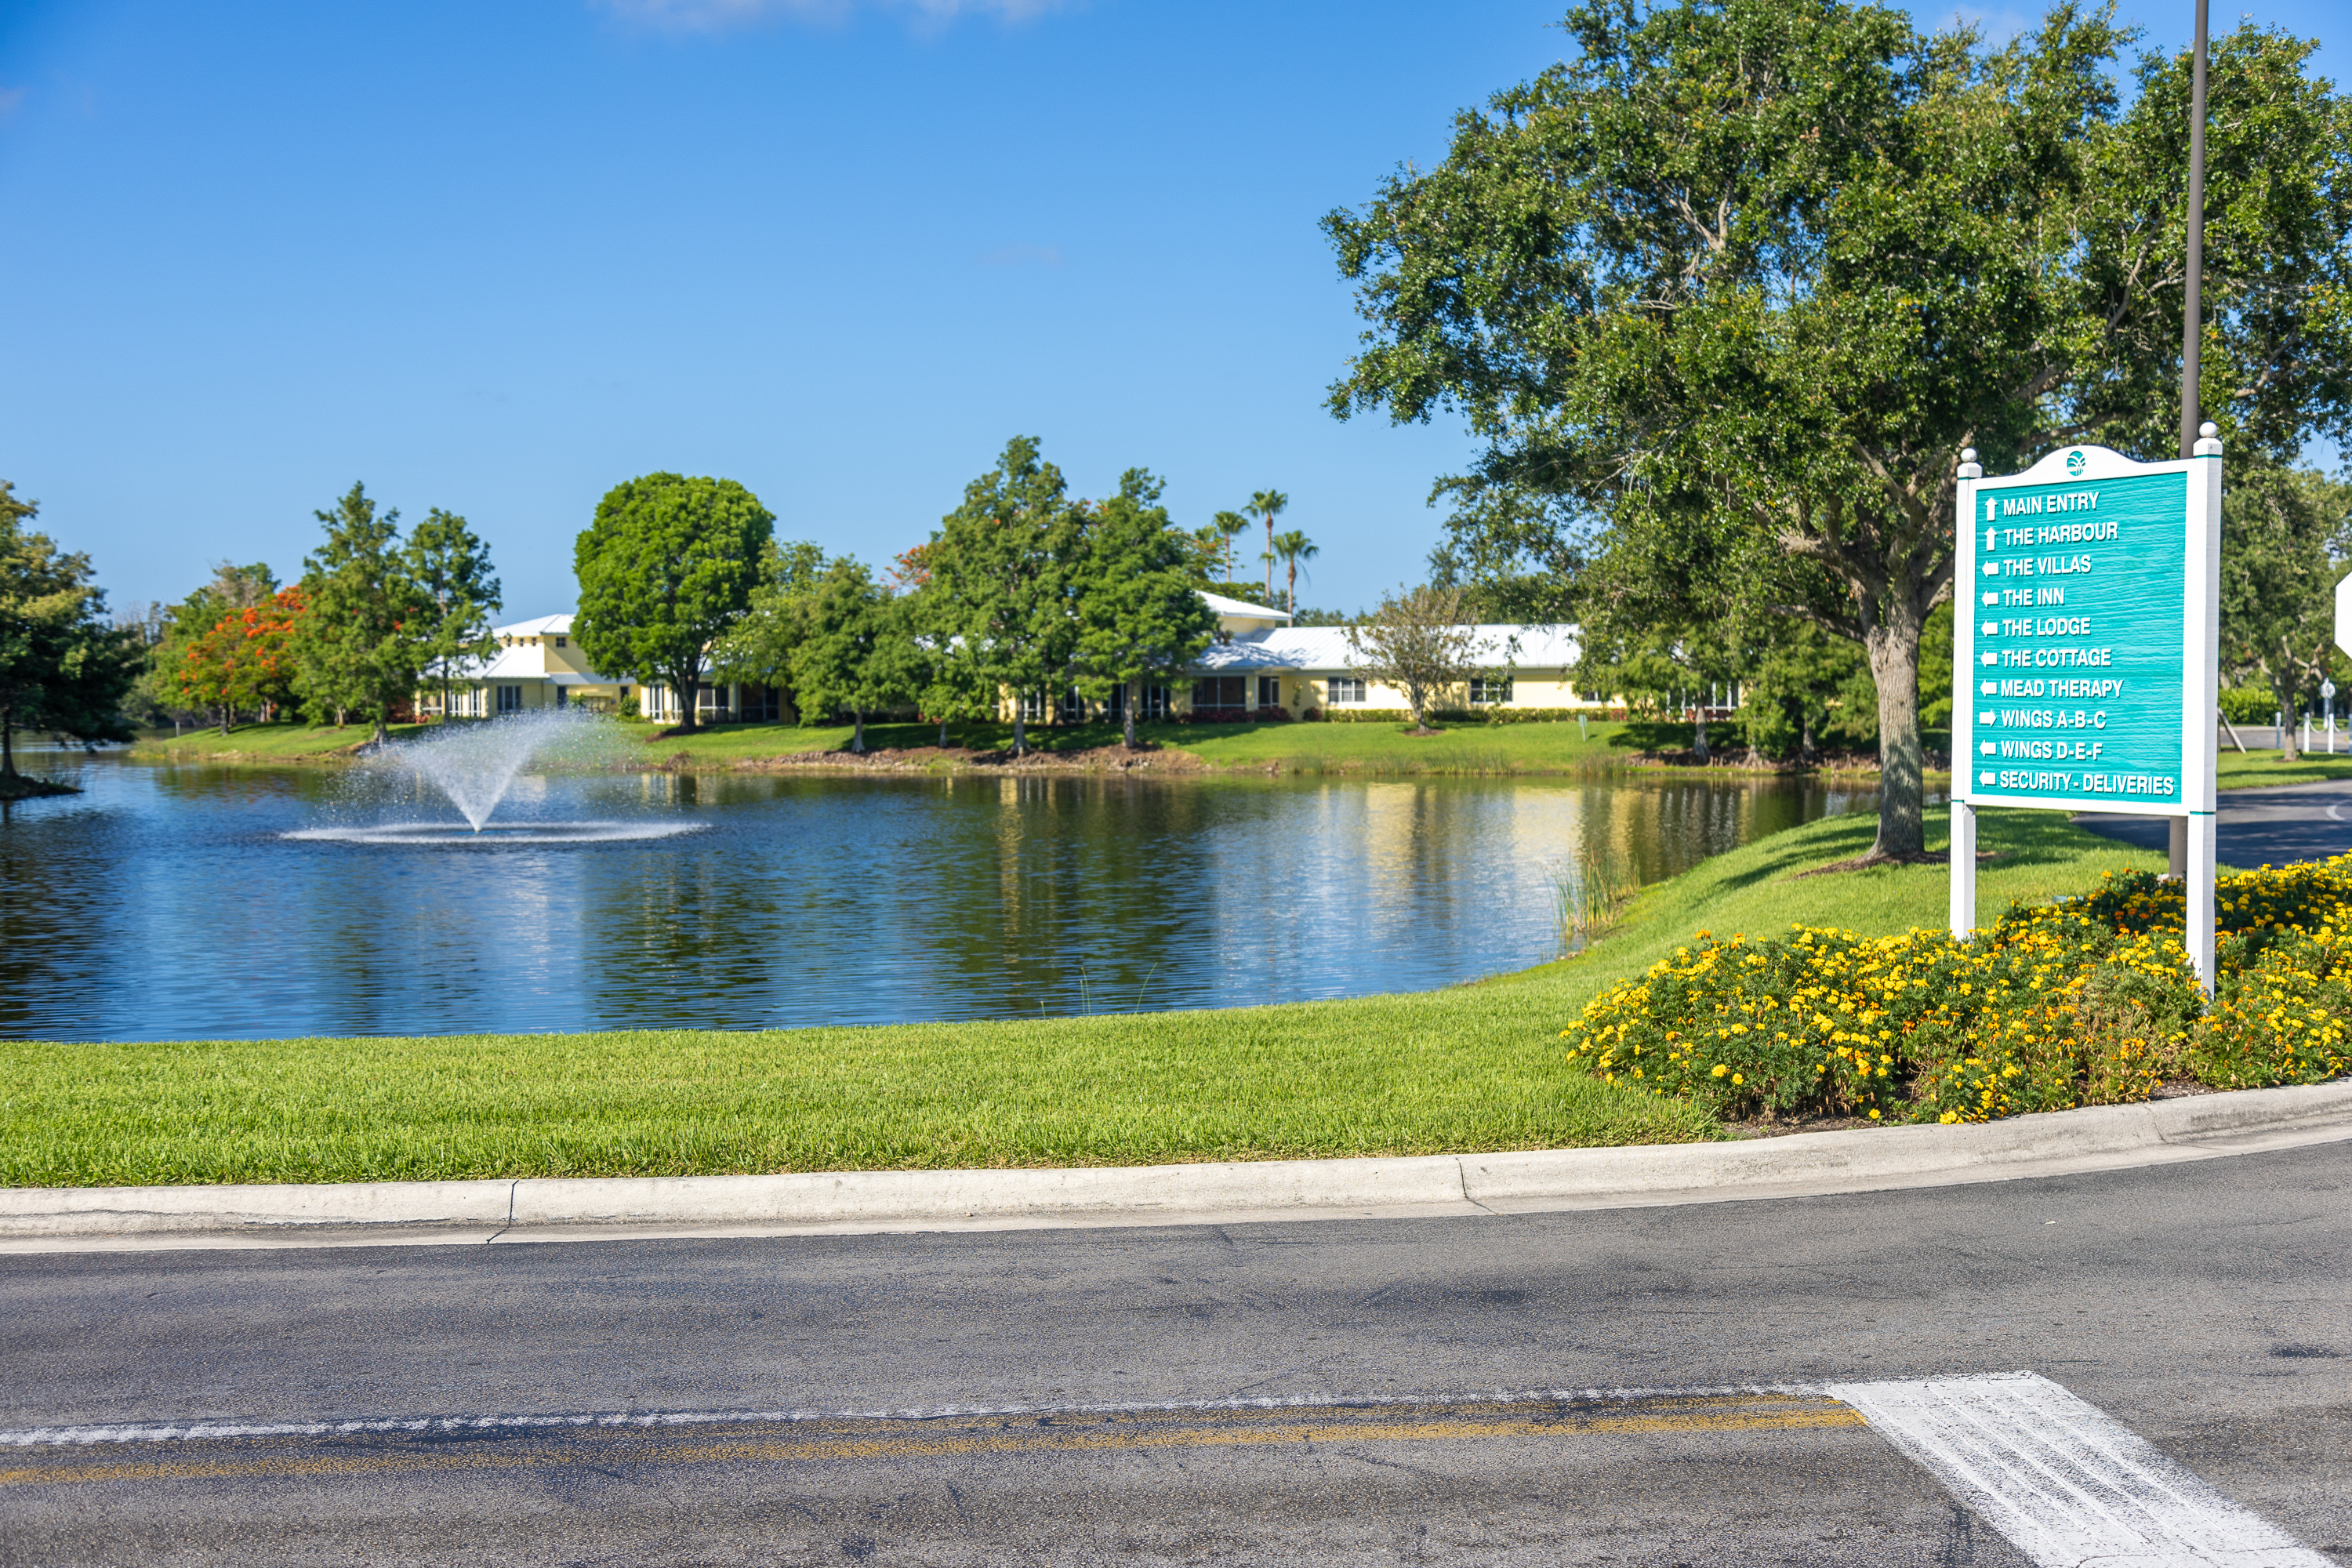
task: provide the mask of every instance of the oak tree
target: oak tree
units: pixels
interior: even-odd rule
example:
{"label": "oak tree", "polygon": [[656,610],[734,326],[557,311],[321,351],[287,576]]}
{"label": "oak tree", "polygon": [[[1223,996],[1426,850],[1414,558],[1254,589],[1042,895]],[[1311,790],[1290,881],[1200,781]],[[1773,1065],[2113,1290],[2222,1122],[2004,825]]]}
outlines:
{"label": "oak tree", "polygon": [[760,577],[762,547],[772,539],[773,518],[750,491],[736,481],[659,472],[625,481],[605,494],[574,547],[579,604],[572,628],[590,664],[605,674],[667,683],[675,695],[684,731],[695,728],[697,690],[719,641],[749,609]]}

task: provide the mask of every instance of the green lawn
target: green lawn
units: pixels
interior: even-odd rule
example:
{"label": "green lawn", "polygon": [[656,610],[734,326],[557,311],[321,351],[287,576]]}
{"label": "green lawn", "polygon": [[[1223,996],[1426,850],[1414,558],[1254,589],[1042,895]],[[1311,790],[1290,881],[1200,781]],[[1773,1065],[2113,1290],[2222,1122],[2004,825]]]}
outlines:
{"label": "green lawn", "polygon": [[[1192,755],[1213,766],[1255,770],[1468,773],[1579,771],[1623,760],[1623,747],[1610,744],[1624,726],[1595,722],[1585,736],[1571,723],[1451,726],[1430,737],[1411,737],[1396,724],[1291,723],[1141,726],[1143,740]],[[761,723],[727,724],[703,729],[691,735],[664,735],[652,724],[625,721],[622,732],[643,747],[646,762],[697,766],[724,766],[777,757],[842,750],[852,737],[850,727]],[[333,761],[368,740],[367,730],[284,725],[238,725],[226,738],[216,729],[142,742],[140,754],[155,760]],[[1030,726],[1031,745],[1050,752],[1073,752],[1116,744],[1122,738],[1117,725]],[[900,750],[937,747],[940,728],[928,723],[873,723],[866,731],[869,748]],[[958,723],[949,732],[951,746],[986,752],[1010,749],[1010,723]],[[416,733],[430,726],[395,726],[395,737]]]}
{"label": "green lawn", "polygon": [[2225,745],[2217,764],[2218,784],[2221,790],[2296,784],[2352,777],[2352,754],[2302,756],[2292,766],[2283,763],[2277,752],[2256,750],[2242,754]]}
{"label": "green lawn", "polygon": [[[1259,724],[1150,724],[1139,726],[1139,739],[1222,769],[1373,773],[1489,773],[1574,772],[1622,762],[1624,752],[1610,743],[1624,726],[1594,722],[1583,735],[1573,722],[1449,726],[1432,736],[1413,737],[1394,723],[1273,723]],[[692,736],[646,740],[650,753],[692,765],[731,763],[796,753],[838,751],[850,740],[849,728],[763,724],[724,725]],[[1048,752],[1076,752],[1118,744],[1122,735],[1116,725],[1029,726],[1029,743]],[[908,750],[937,746],[940,730],[933,724],[868,724],[866,736],[869,748]],[[1007,723],[960,723],[950,727],[950,745],[985,752],[1010,750],[1013,728]]]}
{"label": "green lawn", "polygon": [[[1575,773],[1621,764],[1633,749],[1688,743],[1689,726],[1593,722],[1581,734],[1574,722],[1451,725],[1435,736],[1415,737],[1392,723],[1292,723],[1142,726],[1142,738],[1220,769],[1291,773],[1511,774]],[[631,722],[621,727],[652,764],[723,767],[790,755],[839,751],[851,738],[849,726],[809,727],[779,723],[729,724],[662,739],[654,725]],[[142,742],[133,753],[146,760],[268,762],[340,761],[370,737],[365,727],[238,726],[226,738],[215,729]],[[2287,768],[2273,752],[2223,750],[2218,770],[2222,790],[2352,778],[2352,755],[2308,757]],[[1030,728],[1031,743],[1046,752],[1073,752],[1115,744],[1121,738],[1115,725]],[[938,745],[936,724],[868,724],[868,747],[905,751]],[[950,744],[983,752],[1010,748],[1010,724],[975,723],[951,726]],[[396,739],[425,731],[431,726],[394,726]]]}
{"label": "green lawn", "polygon": [[[0,1043],[0,1185],[121,1184],[1083,1164],[1402,1153],[1684,1141],[1716,1133],[1697,1113],[1566,1072],[1557,1032],[1606,982],[1652,963],[1698,927],[1768,934],[1796,920],[1880,932],[1942,922],[1948,874],[1937,866],[1790,880],[1791,873],[1858,853],[1871,839],[1872,819],[1851,816],[1811,824],[1717,858],[1641,896],[1624,924],[1580,957],[1439,992],[1241,1010],[760,1033],[697,1031],[526,1037],[108,1044]],[[1982,909],[2083,889],[2107,867],[2161,868],[2161,858],[2096,838],[2045,814],[1987,811],[1981,840],[1999,854],[1979,874]]]}
{"label": "green lawn", "polygon": [[[143,760],[245,760],[271,762],[341,760],[372,740],[372,727],[356,723],[342,728],[281,723],[236,725],[225,737],[217,726],[190,731],[181,735],[142,737],[132,749],[132,754]],[[389,731],[396,740],[415,735],[431,727],[420,725],[392,725]]]}

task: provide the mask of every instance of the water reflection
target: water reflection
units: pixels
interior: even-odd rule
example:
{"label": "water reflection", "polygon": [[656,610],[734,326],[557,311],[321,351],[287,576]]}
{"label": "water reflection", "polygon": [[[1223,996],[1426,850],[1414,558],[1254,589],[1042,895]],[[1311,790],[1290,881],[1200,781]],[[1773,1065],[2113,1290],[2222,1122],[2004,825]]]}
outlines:
{"label": "water reflection", "polygon": [[719,774],[550,775],[520,779],[498,820],[691,825],[685,837],[597,843],[507,841],[450,846],[282,837],[294,830],[409,819],[433,803],[380,792],[362,797],[331,771],[157,767],[102,757],[66,761],[89,793],[11,810],[0,830],[0,1032],[21,1037],[130,1038],[785,1025],[1017,1016],[1240,1004],[1429,987],[1540,961],[1559,952],[1554,879],[1601,855],[1649,882],[1752,837],[1871,801],[1867,792],[1806,784],[1630,777],[1543,780],[1167,780],[1037,776],[862,778]]}

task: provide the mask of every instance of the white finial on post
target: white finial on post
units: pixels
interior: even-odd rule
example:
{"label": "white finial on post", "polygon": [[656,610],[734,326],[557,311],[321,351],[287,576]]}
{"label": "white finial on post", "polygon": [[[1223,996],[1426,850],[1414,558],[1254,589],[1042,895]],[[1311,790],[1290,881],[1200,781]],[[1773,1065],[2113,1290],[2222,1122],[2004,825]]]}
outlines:
{"label": "white finial on post", "polygon": [[2209,421],[2202,424],[2200,428],[2200,438],[2194,445],[2193,455],[2199,457],[2220,457],[2223,449],[2218,437],[2218,426]]}
{"label": "white finial on post", "polygon": [[1983,470],[1978,459],[1979,455],[1975,447],[1963,448],[1960,455],[1961,462],[1958,472],[1959,477],[1965,479],[1981,478]]}

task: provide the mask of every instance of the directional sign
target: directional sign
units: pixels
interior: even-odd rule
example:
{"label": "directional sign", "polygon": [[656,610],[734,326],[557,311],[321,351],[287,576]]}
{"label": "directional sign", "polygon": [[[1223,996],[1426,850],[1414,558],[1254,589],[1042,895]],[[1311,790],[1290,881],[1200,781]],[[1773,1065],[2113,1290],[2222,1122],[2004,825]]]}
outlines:
{"label": "directional sign", "polygon": [[2347,654],[2352,654],[2352,575],[2348,575],[2336,585],[2335,596],[2335,639],[2337,647]]}
{"label": "directional sign", "polygon": [[[2143,465],[2101,447],[2063,448],[2013,477],[1982,478],[1969,450],[1958,475],[1950,928],[1964,941],[1975,932],[1978,807],[1990,805],[2135,813],[2179,817],[2187,953],[2209,995],[2215,975],[2214,886],[2221,447],[2215,426],[2204,424],[2189,459]],[[2338,588],[2339,640],[2347,629],[2347,594]]]}
{"label": "directional sign", "polygon": [[2190,807],[2196,728],[2185,721],[2201,627],[2189,600],[2207,591],[2192,545],[2191,510],[2205,500],[2203,477],[2187,462],[2141,466],[2104,448],[2078,447],[2053,454],[2022,474],[1962,483],[1970,521],[1958,542],[1959,581],[1967,584],[1956,614],[1955,793],[1975,804],[2179,814]]}

